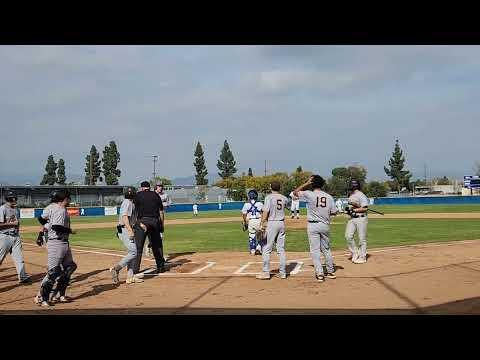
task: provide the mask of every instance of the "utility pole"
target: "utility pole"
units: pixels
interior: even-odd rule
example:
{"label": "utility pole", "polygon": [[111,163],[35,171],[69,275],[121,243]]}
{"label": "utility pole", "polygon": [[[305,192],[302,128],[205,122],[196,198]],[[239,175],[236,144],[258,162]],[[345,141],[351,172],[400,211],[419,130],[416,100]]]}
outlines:
{"label": "utility pole", "polygon": [[92,153],[90,153],[90,162],[89,160],[90,168],[90,187],[93,183],[93,168],[92,157]]}
{"label": "utility pole", "polygon": [[267,161],[265,159],[264,173],[266,177],[267,175]]}
{"label": "utility pole", "polygon": [[155,182],[156,174],[156,162],[158,158],[158,156],[156,155],[152,155],[153,163],[153,179]]}
{"label": "utility pole", "polygon": [[425,162],[424,167],[424,177],[425,185],[427,185],[427,166]]}

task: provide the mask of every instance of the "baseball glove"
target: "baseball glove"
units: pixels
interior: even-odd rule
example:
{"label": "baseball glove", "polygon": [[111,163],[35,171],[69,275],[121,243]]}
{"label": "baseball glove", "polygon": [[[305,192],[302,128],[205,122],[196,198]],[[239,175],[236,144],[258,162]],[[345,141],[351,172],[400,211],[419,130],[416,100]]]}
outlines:
{"label": "baseball glove", "polygon": [[256,237],[257,241],[263,241],[266,237],[266,230],[264,229],[258,229],[256,232]]}
{"label": "baseball glove", "polygon": [[244,232],[248,230],[248,224],[244,222],[242,222],[242,229]]}
{"label": "baseball glove", "polygon": [[38,246],[42,246],[44,243],[44,232],[42,231],[41,230],[38,234],[36,241],[36,243]]}

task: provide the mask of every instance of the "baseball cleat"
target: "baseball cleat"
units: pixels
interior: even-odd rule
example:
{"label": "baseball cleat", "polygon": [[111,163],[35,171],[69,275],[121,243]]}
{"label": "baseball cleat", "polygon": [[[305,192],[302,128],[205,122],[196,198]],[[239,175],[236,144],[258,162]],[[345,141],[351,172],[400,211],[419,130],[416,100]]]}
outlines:
{"label": "baseball cleat", "polygon": [[265,280],[269,280],[270,278],[270,273],[266,272],[262,272],[262,273],[256,276],[256,279]]}
{"label": "baseball cleat", "polygon": [[144,282],[144,280],[140,278],[138,278],[134,276],[126,279],[126,284],[129,284],[140,283]]}
{"label": "baseball cleat", "polygon": [[29,274],[27,274],[26,277],[25,277],[17,282],[20,284],[31,284],[32,282],[31,275]]}
{"label": "baseball cleat", "polygon": [[286,273],[280,273],[279,276],[280,279],[287,279],[287,277]]}
{"label": "baseball cleat", "polygon": [[119,284],[119,274],[117,270],[113,267],[109,269],[109,270],[111,274],[113,283],[115,284]]}
{"label": "baseball cleat", "polygon": [[138,273],[133,276],[139,279],[143,279],[145,275],[144,273]]}
{"label": "baseball cleat", "polygon": [[250,255],[255,255],[256,254],[256,250],[255,249],[251,249],[250,251]]}
{"label": "baseball cleat", "polygon": [[324,282],[325,279],[323,275],[317,275],[315,276],[317,281],[320,282]]}
{"label": "baseball cleat", "polygon": [[65,296],[57,296],[52,299],[52,302],[56,302],[65,303],[70,302],[70,299]]}
{"label": "baseball cleat", "polygon": [[326,277],[330,279],[336,279],[336,275],[335,272],[331,272],[333,273],[327,273]]}
{"label": "baseball cleat", "polygon": [[38,304],[40,306],[44,307],[48,307],[50,306],[49,302],[45,301],[40,295],[36,295],[34,299],[34,303]]}

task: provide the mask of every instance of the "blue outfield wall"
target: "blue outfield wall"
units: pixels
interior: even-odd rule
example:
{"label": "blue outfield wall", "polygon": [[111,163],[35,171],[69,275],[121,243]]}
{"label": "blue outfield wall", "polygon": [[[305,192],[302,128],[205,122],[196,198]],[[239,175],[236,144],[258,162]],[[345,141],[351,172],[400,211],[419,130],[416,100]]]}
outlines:
{"label": "blue outfield wall", "polygon": [[[480,196],[434,196],[430,197],[415,197],[393,198],[374,198],[374,205],[432,205],[436,204],[440,205],[469,204],[480,204]],[[81,207],[78,212],[78,216],[105,216],[105,207]],[[172,204],[167,210],[167,212],[193,212],[192,208],[193,204]],[[222,203],[222,207],[221,210],[241,210],[243,206],[244,202],[230,202],[228,203]],[[206,211],[212,211],[219,210],[218,203],[209,203],[207,204],[198,204],[199,212]],[[34,211],[34,216],[37,217],[41,215],[43,209],[37,208]],[[303,208],[305,207],[305,203],[301,202],[299,207]],[[116,214],[119,214],[120,207],[117,207]]]}
{"label": "blue outfield wall", "polygon": [[480,196],[434,196],[430,197],[415,197],[393,198],[376,198],[374,201],[374,205],[426,205],[441,204],[445,205],[462,204],[480,204]]}

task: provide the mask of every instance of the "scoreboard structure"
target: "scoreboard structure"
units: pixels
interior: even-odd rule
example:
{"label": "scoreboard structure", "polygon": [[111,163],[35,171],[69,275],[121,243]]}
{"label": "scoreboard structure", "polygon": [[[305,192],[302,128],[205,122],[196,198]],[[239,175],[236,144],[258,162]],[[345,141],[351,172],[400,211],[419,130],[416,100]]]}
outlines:
{"label": "scoreboard structure", "polygon": [[480,188],[480,176],[476,175],[468,175],[464,176],[464,187],[469,189],[473,189]]}

